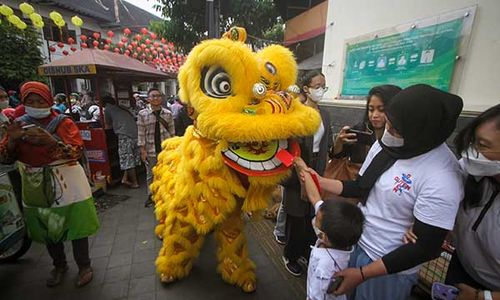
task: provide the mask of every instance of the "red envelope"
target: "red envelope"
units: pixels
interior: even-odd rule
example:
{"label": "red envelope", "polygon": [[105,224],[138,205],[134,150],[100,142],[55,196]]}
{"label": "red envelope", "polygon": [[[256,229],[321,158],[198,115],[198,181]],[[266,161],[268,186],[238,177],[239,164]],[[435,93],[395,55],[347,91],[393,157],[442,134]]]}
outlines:
{"label": "red envelope", "polygon": [[277,157],[286,167],[290,167],[293,163],[294,159],[294,156],[284,149],[280,149],[276,155],[276,159]]}

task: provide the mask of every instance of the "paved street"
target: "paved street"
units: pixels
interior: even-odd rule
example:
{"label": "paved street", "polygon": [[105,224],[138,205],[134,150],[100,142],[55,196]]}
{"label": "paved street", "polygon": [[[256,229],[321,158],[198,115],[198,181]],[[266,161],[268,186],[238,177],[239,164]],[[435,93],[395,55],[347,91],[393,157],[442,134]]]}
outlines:
{"label": "paved street", "polygon": [[0,287],[3,300],[14,299],[171,299],[285,299],[289,300],[305,298],[297,286],[298,281],[302,287],[304,279],[295,279],[278,269],[279,265],[276,258],[272,259],[267,256],[263,247],[255,238],[255,228],[248,230],[250,253],[257,265],[258,291],[250,295],[241,293],[240,289],[226,284],[216,272],[215,243],[213,238],[209,238],[189,277],[181,281],[165,286],[160,283],[155,273],[154,261],[161,244],[155,237],[153,233],[155,222],[152,208],[143,208],[145,189],[144,183],[142,188],[137,190],[118,188],[108,190],[110,194],[131,196],[126,200],[122,201],[100,213],[101,230],[90,242],[92,263],[94,270],[94,279],[88,286],[78,289],[74,287],[77,269],[72,257],[70,244],[65,244],[70,269],[62,285],[55,288],[46,288],[45,280],[52,267],[50,258],[42,245],[33,244],[29,252],[15,264],[0,265]]}

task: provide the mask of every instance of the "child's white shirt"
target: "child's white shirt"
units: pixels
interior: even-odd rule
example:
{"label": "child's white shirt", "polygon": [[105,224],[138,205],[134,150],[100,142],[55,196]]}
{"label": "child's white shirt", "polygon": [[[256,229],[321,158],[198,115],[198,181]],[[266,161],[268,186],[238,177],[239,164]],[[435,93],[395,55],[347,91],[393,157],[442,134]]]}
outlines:
{"label": "child's white shirt", "polygon": [[[348,264],[352,250],[348,251],[339,250],[331,248],[319,248],[319,239],[314,247],[312,246],[308,267],[307,282],[307,300],[345,300],[348,298],[344,295],[336,296],[327,293],[328,287],[335,273],[348,267]],[[316,214],[323,201],[319,201],[315,206]]]}

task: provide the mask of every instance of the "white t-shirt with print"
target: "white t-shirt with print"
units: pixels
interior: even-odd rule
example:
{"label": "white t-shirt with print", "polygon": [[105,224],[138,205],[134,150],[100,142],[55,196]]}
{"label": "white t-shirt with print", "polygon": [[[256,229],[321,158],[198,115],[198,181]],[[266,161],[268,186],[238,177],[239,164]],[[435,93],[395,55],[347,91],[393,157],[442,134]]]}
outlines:
{"label": "white t-shirt with print", "polygon": [[[459,165],[457,160],[445,143],[419,156],[408,159],[399,159],[386,171],[379,177],[370,192],[365,206],[360,207],[365,216],[365,223],[359,245],[372,260],[376,260],[403,245],[402,238],[406,230],[412,226],[415,218],[426,224],[449,230],[453,228],[459,204],[463,198],[463,182]],[[373,144],[359,173],[363,175],[373,159],[382,148],[378,141]],[[402,273],[413,273],[418,271],[418,266]]]}

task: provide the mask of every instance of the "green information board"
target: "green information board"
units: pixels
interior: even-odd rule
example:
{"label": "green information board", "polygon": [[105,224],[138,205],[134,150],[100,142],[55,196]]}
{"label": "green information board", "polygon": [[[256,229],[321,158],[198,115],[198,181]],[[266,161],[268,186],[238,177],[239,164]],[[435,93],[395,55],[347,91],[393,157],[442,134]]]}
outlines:
{"label": "green information board", "polygon": [[395,84],[403,88],[418,83],[425,83],[443,90],[448,91],[456,59],[458,46],[463,24],[463,17],[454,20],[425,27],[412,29],[404,32],[357,43],[348,44],[346,50],[346,58],[341,96],[355,96],[366,95],[372,87],[383,84]]}

